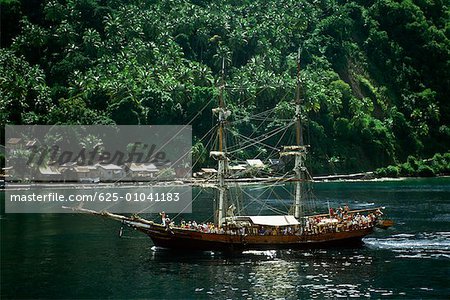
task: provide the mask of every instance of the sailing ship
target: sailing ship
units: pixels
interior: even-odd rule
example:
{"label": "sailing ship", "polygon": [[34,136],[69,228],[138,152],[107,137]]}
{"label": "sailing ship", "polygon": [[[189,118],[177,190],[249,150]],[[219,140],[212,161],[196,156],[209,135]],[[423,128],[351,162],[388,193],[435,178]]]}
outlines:
{"label": "sailing ship", "polygon": [[218,198],[214,222],[204,226],[192,225],[186,225],[178,226],[163,217],[162,224],[135,215],[127,216],[110,213],[105,211],[99,212],[81,208],[70,208],[75,211],[99,215],[119,221],[124,225],[148,235],[157,247],[184,251],[195,250],[204,251],[239,252],[249,250],[263,250],[294,249],[316,247],[328,247],[336,245],[349,245],[360,244],[363,237],[372,233],[376,227],[385,228],[392,226],[392,222],[388,220],[382,220],[382,214],[383,207],[357,210],[342,209],[336,212],[331,210],[324,214],[306,215],[304,211],[304,203],[302,185],[311,179],[305,165],[305,161],[309,146],[304,144],[302,129],[301,108],[302,104],[300,72],[300,50],[297,62],[297,74],[295,108],[295,115],[292,122],[295,127],[295,145],[284,146],[280,152],[280,157],[290,157],[294,162],[294,177],[288,180],[294,185],[294,199],[291,213],[272,215],[234,215],[234,204],[230,205],[228,196],[230,180],[227,175],[229,161],[224,134],[224,129],[230,114],[225,105],[223,95],[224,85],[224,67],[222,72],[218,107],[212,110],[217,117],[217,124],[218,148],[209,155],[216,160],[218,167],[214,185],[218,193]]}

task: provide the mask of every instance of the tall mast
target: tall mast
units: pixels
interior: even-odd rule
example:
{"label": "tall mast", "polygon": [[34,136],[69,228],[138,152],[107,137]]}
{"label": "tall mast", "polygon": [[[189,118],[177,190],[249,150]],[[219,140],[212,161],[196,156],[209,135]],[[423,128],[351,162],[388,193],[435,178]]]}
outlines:
{"label": "tall mast", "polygon": [[297,64],[296,94],[295,105],[296,109],[295,114],[296,146],[285,146],[280,154],[282,156],[294,156],[295,158],[294,173],[295,171],[295,185],[294,206],[293,204],[294,212],[294,216],[302,222],[303,213],[302,198],[302,187],[303,173],[305,169],[304,164],[304,159],[306,155],[306,148],[304,144],[302,133],[301,118],[301,106],[302,102],[301,95],[301,88],[300,65],[301,50],[300,47],[298,51]]}
{"label": "tall mast", "polygon": [[[219,90],[220,91],[219,98],[219,107],[222,112],[224,109],[223,91],[224,89],[224,59],[223,57],[222,61],[221,80]],[[222,120],[220,114],[219,115],[219,151],[223,153],[223,134],[224,120]]]}
{"label": "tall mast", "polygon": [[300,68],[301,52],[301,48],[298,49],[297,62],[297,68],[296,89],[296,102],[295,100],[296,106],[296,140],[297,146],[304,146],[301,124],[301,89],[300,91],[301,85],[301,81],[300,74],[301,70]]}
{"label": "tall mast", "polygon": [[225,179],[226,167],[227,159],[225,149],[226,145],[224,135],[224,128],[226,119],[230,114],[230,112],[226,110],[223,97],[223,91],[225,86],[224,79],[224,75],[225,61],[223,58],[222,63],[221,80],[219,90],[220,90],[219,99],[219,107],[214,109],[213,108],[213,113],[218,114],[218,145],[219,143],[218,151],[213,151],[209,154],[213,157],[218,160],[218,171],[217,176],[218,180],[219,200],[217,212],[217,216],[216,223],[220,227],[222,223],[224,218],[224,213],[226,210],[226,190]]}
{"label": "tall mast", "polygon": [[294,210],[294,216],[299,220],[303,215],[301,200],[301,186],[302,174],[303,162],[302,158],[303,154],[303,149],[300,147],[304,147],[303,142],[302,130],[301,125],[301,97],[300,84],[301,86],[300,71],[301,48],[298,49],[297,66],[297,74],[296,97],[296,142],[298,149],[296,150],[300,152],[295,155],[295,164],[294,169],[296,176],[296,184]]}

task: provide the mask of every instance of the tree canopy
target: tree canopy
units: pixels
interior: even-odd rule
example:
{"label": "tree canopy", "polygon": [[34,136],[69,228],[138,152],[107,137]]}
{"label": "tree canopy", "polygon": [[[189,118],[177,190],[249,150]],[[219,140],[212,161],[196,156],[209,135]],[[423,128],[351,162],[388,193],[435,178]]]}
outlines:
{"label": "tree canopy", "polygon": [[[36,0],[32,1],[0,0],[1,9],[0,90],[0,120],[3,124],[186,124],[201,111],[201,115],[192,122],[197,150],[206,147],[199,140],[211,127],[211,109],[216,103],[222,60],[226,60],[226,100],[232,111],[242,116],[259,113],[275,107],[276,118],[284,119],[293,108],[292,101],[295,96],[297,48],[302,47],[302,88],[305,137],[311,148],[311,164],[315,173],[359,171],[402,162],[410,155],[430,157],[435,153],[448,151],[450,144],[450,73],[450,2],[446,0],[318,0],[228,1],[208,0],[177,1],[173,0]],[[264,132],[272,129],[241,122],[235,127],[238,132]]]}

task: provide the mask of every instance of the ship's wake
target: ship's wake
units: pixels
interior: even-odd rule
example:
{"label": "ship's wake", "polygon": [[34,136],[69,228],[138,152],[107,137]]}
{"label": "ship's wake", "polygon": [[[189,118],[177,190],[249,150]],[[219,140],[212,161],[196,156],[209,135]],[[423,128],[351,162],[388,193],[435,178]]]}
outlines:
{"label": "ship's wake", "polygon": [[399,234],[384,238],[365,238],[364,242],[368,247],[376,249],[387,249],[397,253],[396,257],[403,258],[443,258],[450,259],[450,232],[435,232],[433,233],[405,234]]}

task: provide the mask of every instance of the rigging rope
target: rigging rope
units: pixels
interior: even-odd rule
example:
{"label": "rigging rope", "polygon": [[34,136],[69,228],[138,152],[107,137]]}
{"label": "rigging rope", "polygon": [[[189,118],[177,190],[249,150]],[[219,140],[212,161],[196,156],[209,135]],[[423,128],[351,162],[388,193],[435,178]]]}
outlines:
{"label": "rigging rope", "polygon": [[[279,149],[263,143],[261,142],[268,139],[282,131],[285,130],[285,127],[289,127],[293,125],[294,123],[295,122],[291,122],[291,123],[284,127],[277,128],[268,133],[266,133],[264,137],[260,140],[252,139],[254,138],[249,138],[237,132],[235,132],[235,136],[236,135],[247,141],[248,144],[243,146],[240,148],[234,149],[231,151],[228,152],[230,153],[234,153],[245,149],[252,146],[255,146],[255,143],[258,144],[265,146],[265,147],[273,149],[278,151]],[[233,134],[233,132],[228,129],[226,130]]]}

